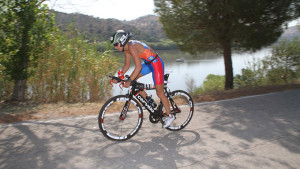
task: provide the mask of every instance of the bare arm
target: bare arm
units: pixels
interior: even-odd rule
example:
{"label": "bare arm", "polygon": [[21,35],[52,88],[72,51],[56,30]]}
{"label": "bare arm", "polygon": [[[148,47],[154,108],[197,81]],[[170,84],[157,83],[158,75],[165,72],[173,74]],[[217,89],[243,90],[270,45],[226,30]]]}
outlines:
{"label": "bare arm", "polygon": [[131,61],[131,56],[129,52],[125,52],[125,63],[122,69],[122,70],[124,73],[124,74],[129,70]]}
{"label": "bare arm", "polygon": [[138,49],[133,47],[134,46],[130,46],[129,49],[130,53],[132,56],[135,64],[135,68],[131,75],[130,74],[130,79],[134,80],[135,79],[137,78],[141,71],[142,67],[141,61],[140,61]]}

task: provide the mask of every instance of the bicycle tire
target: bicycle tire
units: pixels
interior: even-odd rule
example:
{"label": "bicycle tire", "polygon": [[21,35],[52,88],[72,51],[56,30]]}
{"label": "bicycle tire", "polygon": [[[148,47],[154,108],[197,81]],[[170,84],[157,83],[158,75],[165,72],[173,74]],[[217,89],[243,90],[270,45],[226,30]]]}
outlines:
{"label": "bicycle tire", "polygon": [[137,134],[140,129],[142,125],[143,119],[143,112],[141,107],[137,100],[133,98],[130,100],[128,110],[124,120],[120,119],[120,115],[124,107],[126,102],[129,101],[129,96],[123,95],[119,95],[113,97],[106,102],[102,107],[99,113],[98,119],[98,123],[100,131],[105,137],[111,140],[118,141],[123,141],[127,140],[131,138],[136,134]]}
{"label": "bicycle tire", "polygon": [[180,130],[184,128],[188,125],[191,120],[194,113],[194,103],[191,96],[186,92],[182,90],[178,90],[171,92],[171,97],[172,99],[180,110],[181,110],[178,114],[170,104],[171,112],[172,113],[174,113],[176,118],[167,129],[172,131],[176,131]]}

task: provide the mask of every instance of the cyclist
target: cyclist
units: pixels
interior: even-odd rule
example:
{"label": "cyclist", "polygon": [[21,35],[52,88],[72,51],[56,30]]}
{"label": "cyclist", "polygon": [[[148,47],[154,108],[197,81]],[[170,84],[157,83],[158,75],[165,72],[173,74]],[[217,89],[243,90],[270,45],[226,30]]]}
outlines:
{"label": "cyclist", "polygon": [[[165,108],[167,116],[163,125],[163,129],[167,127],[175,120],[174,114],[171,114],[169,103],[167,98],[164,92],[164,62],[154,50],[144,43],[136,40],[130,40],[131,36],[130,32],[126,32],[123,30],[119,30],[110,37],[111,44],[113,44],[115,49],[121,52],[125,52],[125,63],[122,69],[118,73],[119,76],[123,76],[127,72],[130,67],[131,55],[135,64],[135,68],[131,74],[129,79],[122,86],[128,88],[132,80],[136,80],[143,76],[148,74],[152,72],[152,74],[157,96],[161,99],[162,103]],[[147,94],[145,91],[141,91],[140,93],[145,100]],[[113,80],[113,83],[117,83],[117,81]],[[142,60],[145,62],[141,63],[141,61]]]}

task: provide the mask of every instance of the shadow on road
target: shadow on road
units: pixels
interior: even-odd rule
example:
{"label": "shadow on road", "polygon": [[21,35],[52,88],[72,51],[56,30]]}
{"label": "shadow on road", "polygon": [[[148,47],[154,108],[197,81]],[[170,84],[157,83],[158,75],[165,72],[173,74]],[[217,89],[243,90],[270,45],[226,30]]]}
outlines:
{"label": "shadow on road", "polygon": [[[163,137],[155,137],[150,140],[152,141],[135,141],[131,140],[124,142],[116,142],[108,145],[102,148],[99,153],[99,158],[103,159],[102,165],[108,167],[117,168],[121,168],[128,169],[126,168],[137,169],[142,166],[146,166],[152,168],[178,168],[175,161],[179,162],[190,161],[194,160],[196,162],[197,160],[192,159],[188,158],[179,152],[186,146],[192,146],[200,140],[200,136],[197,132],[185,130],[180,132],[172,132],[168,134]],[[94,154],[93,152],[89,154]]]}
{"label": "shadow on road", "polygon": [[[30,125],[20,125],[0,127],[0,168],[131,168],[131,169],[144,167],[153,168],[180,168],[201,166],[205,168],[244,168],[294,168],[298,164],[295,159],[299,160],[300,148],[300,106],[299,102],[300,90],[293,90],[280,93],[239,99],[199,105],[195,107],[196,112],[187,129],[177,132],[171,132],[161,129],[146,129],[146,133],[142,133],[125,142],[112,142],[106,139],[99,131],[96,118],[41,123]],[[261,146],[267,149],[261,151],[255,148],[267,143],[275,145],[275,149],[267,146]],[[151,132],[163,132],[159,135],[149,136]],[[280,153],[284,150],[285,155]]]}
{"label": "shadow on road", "polygon": [[[215,152],[215,154],[228,159],[232,159],[236,158],[235,154],[249,150],[247,154],[240,155],[239,158],[251,159],[254,165],[262,167],[268,167],[272,168],[271,162],[277,163],[279,168],[293,168],[286,159],[290,158],[291,161],[296,162],[291,154],[300,154],[300,90],[299,90],[281,92],[280,94],[276,93],[252,97],[247,97],[239,99],[224,101],[199,106],[195,109],[205,117],[211,117],[207,121],[208,128],[204,128],[202,131],[202,135],[207,134],[215,144],[219,144],[224,147],[228,147]],[[259,151],[251,152],[251,149],[255,149],[260,146],[267,147],[265,144],[275,145],[273,148]],[[207,120],[200,117],[199,116],[198,120],[203,121]],[[282,151],[286,149],[286,153]]]}

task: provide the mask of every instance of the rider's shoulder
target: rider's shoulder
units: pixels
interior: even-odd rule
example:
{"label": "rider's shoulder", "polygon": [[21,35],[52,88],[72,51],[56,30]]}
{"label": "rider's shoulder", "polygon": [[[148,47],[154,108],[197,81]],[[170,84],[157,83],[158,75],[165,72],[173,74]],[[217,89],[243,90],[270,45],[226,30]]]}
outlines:
{"label": "rider's shoulder", "polygon": [[134,46],[141,45],[141,42],[137,40],[130,40],[129,42],[129,46]]}
{"label": "rider's shoulder", "polygon": [[128,46],[130,50],[135,50],[136,49],[143,48],[143,46],[140,42],[139,44],[139,41],[130,41]]}

